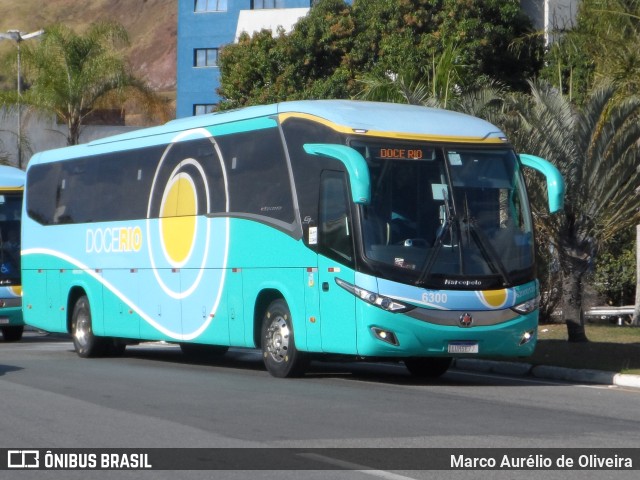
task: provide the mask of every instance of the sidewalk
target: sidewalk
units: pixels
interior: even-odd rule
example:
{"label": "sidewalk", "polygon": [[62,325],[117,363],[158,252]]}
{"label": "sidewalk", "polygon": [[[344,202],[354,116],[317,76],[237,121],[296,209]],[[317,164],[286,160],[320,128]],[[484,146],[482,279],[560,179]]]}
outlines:
{"label": "sidewalk", "polygon": [[559,380],[568,382],[613,385],[623,387],[640,388],[640,375],[623,374],[596,370],[566,368],[515,362],[507,362],[488,360],[459,358],[454,360],[453,367],[460,370],[515,376],[526,376],[552,380]]}

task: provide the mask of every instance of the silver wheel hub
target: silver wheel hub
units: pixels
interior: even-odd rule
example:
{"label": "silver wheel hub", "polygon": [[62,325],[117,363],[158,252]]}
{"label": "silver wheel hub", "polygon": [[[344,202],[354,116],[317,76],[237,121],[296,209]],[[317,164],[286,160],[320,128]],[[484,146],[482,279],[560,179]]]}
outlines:
{"label": "silver wheel hub", "polygon": [[290,331],[285,319],[281,316],[276,316],[271,322],[267,331],[265,340],[266,342],[266,350],[273,360],[279,363],[284,361],[286,358],[288,353],[290,337]]}
{"label": "silver wheel hub", "polygon": [[83,347],[87,345],[90,334],[90,323],[89,319],[87,315],[81,313],[78,317],[76,323],[74,334],[74,336],[79,345],[83,346]]}

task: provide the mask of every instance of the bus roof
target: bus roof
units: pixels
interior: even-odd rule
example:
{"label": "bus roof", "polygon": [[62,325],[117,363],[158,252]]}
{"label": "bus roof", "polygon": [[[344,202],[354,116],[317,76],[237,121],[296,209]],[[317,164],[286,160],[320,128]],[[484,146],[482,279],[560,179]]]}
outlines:
{"label": "bus roof", "polygon": [[[174,120],[160,126],[142,129],[123,134],[96,140],[89,143],[64,149],[64,158],[71,158],[127,148],[126,141],[139,141],[141,146],[162,143],[161,137],[192,129],[207,127],[268,116],[294,116],[314,119],[335,129],[347,133],[377,136],[386,135],[398,138],[434,138],[482,142],[488,139],[504,139],[505,135],[499,128],[486,121],[469,115],[446,110],[413,105],[346,100],[301,100],[261,106],[255,106]],[[61,157],[62,152],[58,149],[55,154],[44,152],[34,155],[34,163],[53,161]]]}
{"label": "bus roof", "polygon": [[25,183],[25,172],[15,167],[4,165],[0,165],[0,188],[15,188],[24,187]]}
{"label": "bus roof", "polygon": [[307,101],[287,102],[279,104],[278,113],[294,113],[305,114],[321,118],[348,131],[387,134],[412,137],[420,136],[431,137],[462,137],[479,141],[491,137],[502,138],[506,136],[499,128],[479,118],[453,111],[405,104],[340,100],[321,100],[319,101]]}

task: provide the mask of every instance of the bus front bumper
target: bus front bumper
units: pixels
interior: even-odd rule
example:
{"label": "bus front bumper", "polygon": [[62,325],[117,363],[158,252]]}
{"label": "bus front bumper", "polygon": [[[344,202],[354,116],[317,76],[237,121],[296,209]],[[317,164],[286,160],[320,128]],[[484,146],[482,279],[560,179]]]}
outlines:
{"label": "bus front bumper", "polygon": [[[518,314],[510,310],[490,312],[476,312],[448,311],[439,316],[450,320],[432,322],[405,314],[393,314],[370,306],[360,305],[364,309],[368,310],[358,317],[367,321],[360,321],[358,341],[358,355],[365,357],[394,357],[398,358],[431,356],[472,358],[483,357],[526,357],[533,353],[537,340],[538,310],[527,314]],[[492,315],[498,318],[493,324],[489,319]],[[485,321],[475,322],[476,316]]]}

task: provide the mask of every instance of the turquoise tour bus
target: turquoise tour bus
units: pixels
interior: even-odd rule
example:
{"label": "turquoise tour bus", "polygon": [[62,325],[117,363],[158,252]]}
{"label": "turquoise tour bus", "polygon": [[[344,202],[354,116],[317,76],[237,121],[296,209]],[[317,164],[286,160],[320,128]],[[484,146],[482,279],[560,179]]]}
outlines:
{"label": "turquoise tour bus", "polygon": [[24,327],[22,312],[22,298],[20,256],[21,218],[23,197],[25,181],[25,172],[17,168],[5,165],[0,165],[0,327],[4,341],[17,341],[22,338]]}
{"label": "turquoise tour bus", "polygon": [[426,107],[355,101],[319,100],[280,103],[194,117],[77,146],[39,153],[29,161],[23,217],[22,264],[25,323],[50,332],[69,332],[81,358],[122,353],[127,344],[152,340],[178,343],[186,354],[219,355],[230,347],[261,348],[267,370],[276,377],[301,375],[310,360],[333,355],[403,362],[413,375],[438,376],[446,371],[454,357],[525,356],[533,352],[537,336],[539,287],[535,277],[533,227],[522,167],[531,167],[546,176],[550,211],[561,209],[565,185],[556,168],[539,157],[516,154],[500,129],[475,117]]}

